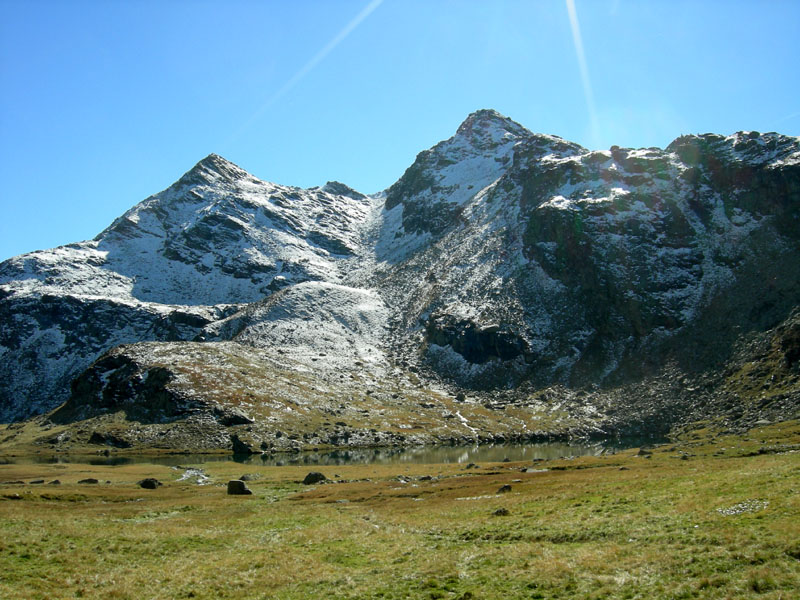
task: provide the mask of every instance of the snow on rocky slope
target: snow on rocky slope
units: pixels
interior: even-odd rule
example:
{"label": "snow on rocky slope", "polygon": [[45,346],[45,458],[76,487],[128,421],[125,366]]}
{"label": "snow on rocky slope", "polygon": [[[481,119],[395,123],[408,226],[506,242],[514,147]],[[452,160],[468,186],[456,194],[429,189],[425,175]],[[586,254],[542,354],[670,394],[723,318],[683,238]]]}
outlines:
{"label": "snow on rocky slope", "polygon": [[389,315],[387,307],[375,291],[344,286],[326,282],[310,281],[286,288],[257,303],[253,303],[226,319],[211,324],[204,331],[205,340],[231,340],[257,348],[277,348],[281,354],[316,372],[341,372],[356,369],[381,374],[387,370],[389,364],[386,352]]}
{"label": "snow on rocky slope", "polygon": [[136,205],[93,240],[15,257],[0,265],[0,376],[3,382],[0,397],[0,419],[18,418],[53,407],[67,398],[70,381],[104,351],[119,344],[147,340],[193,340],[207,324],[230,315],[246,303],[257,301],[284,287],[306,281],[338,282],[341,278],[340,262],[358,249],[360,226],[373,206],[366,197],[335,181],[321,188],[304,190],[262,182],[215,154],[204,159],[168,189]]}
{"label": "snow on rocky slope", "polygon": [[[800,279],[797,242],[800,231],[800,179],[798,139],[776,134],[740,133],[730,136],[684,136],[667,148],[592,152],[554,137],[519,132],[519,126],[490,110],[471,115],[454,138],[421,155],[400,181],[387,191],[372,281],[403,321],[404,346],[425,348],[429,364],[470,387],[495,387],[532,379],[543,386],[553,382],[580,386],[622,381],[656,371],[665,360],[678,360],[687,367],[702,367],[725,359],[725,346],[732,344],[731,321],[744,331],[761,331],[785,318],[797,301]],[[462,165],[485,176],[443,186],[449,171]],[[448,224],[425,228],[430,213],[450,215]],[[405,255],[411,237],[416,252]]]}
{"label": "snow on rocky slope", "polygon": [[[507,433],[542,429],[529,415],[546,408],[619,430],[616,404],[628,401],[612,391],[656,379],[706,378],[734,355],[736,346],[786,321],[800,298],[800,143],[797,138],[753,132],[681,137],[664,149],[590,151],[555,136],[536,134],[491,109],[470,114],[453,137],[423,152],[391,188],[369,198],[337,182],[306,190],[263,182],[214,154],[206,158],[169,188],[133,207],[94,240],[16,257],[0,265],[0,420],[17,419],[53,408],[70,396],[70,383],[107,350],[131,342],[163,341],[178,360],[183,348],[208,347],[215,370],[226,361],[235,381],[238,348],[274,365],[263,377],[284,381],[288,372],[329,383],[325,396],[341,410],[352,396],[351,377],[367,376],[390,404],[416,395],[415,405],[433,405],[460,389],[490,407],[537,406],[513,426],[498,417],[486,420]],[[690,410],[692,400],[670,400],[673,388],[649,408],[633,404],[626,418]],[[163,352],[127,350],[141,377]],[[106,375],[95,374],[93,395],[100,399]],[[797,396],[790,384],[781,391],[796,410]],[[117,364],[110,354],[96,365]],[[251,370],[240,375],[255,387]],[[211,359],[195,350],[198,364]],[[573,391],[588,390],[589,400]]]}

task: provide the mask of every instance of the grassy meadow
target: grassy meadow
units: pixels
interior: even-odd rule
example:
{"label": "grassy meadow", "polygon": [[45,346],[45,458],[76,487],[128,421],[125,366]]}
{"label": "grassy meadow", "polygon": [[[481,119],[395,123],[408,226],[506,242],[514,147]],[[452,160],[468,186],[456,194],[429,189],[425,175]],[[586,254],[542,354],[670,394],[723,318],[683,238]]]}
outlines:
{"label": "grassy meadow", "polygon": [[[602,456],[522,463],[493,463],[467,469],[463,464],[356,465],[320,468],[332,482],[310,486],[300,483],[309,467],[265,467],[222,462],[201,464],[211,482],[205,485],[181,479],[184,469],[150,465],[94,466],[86,464],[0,464],[0,598],[265,598],[288,599],[327,598],[625,598],[736,598],[791,599],[800,597],[800,424],[796,421],[759,428],[740,436],[726,436],[709,429],[693,431],[674,443],[644,451],[632,450]],[[226,482],[247,473],[252,496],[227,496]],[[165,484],[156,490],[141,489],[135,482],[153,476]],[[77,483],[87,477],[99,480],[97,484]]]}

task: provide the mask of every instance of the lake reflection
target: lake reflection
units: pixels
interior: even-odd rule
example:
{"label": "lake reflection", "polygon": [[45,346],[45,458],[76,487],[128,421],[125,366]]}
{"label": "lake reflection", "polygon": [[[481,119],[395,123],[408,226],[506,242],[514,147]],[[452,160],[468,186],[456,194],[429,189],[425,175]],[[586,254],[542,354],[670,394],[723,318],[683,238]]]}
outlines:
{"label": "lake reflection", "polygon": [[461,446],[430,446],[395,448],[345,449],[323,452],[307,452],[292,454],[280,454],[238,457],[233,459],[248,464],[260,464],[272,466],[295,465],[393,464],[411,463],[420,464],[502,462],[506,460],[514,462],[541,459],[555,459],[563,457],[594,455],[614,452],[618,450],[665,441],[651,438],[620,438],[618,439],[576,443],[557,442]]}
{"label": "lake reflection", "polygon": [[180,454],[165,456],[132,455],[89,458],[83,456],[72,458],[68,455],[6,458],[3,462],[23,463],[27,462],[50,463],[86,463],[96,465],[116,465],[144,463],[172,466],[224,461],[235,461],[243,464],[269,466],[306,465],[387,464],[424,464],[501,462],[506,460],[514,462],[605,454],[644,445],[666,442],[665,438],[618,438],[580,442],[551,442],[520,444],[477,445],[467,446],[435,446],[339,449],[314,452],[278,453],[259,455]]}

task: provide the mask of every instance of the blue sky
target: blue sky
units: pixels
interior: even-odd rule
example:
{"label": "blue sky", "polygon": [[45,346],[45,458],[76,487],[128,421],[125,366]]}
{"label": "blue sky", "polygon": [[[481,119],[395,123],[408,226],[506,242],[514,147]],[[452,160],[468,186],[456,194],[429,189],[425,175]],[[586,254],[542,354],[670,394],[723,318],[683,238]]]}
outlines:
{"label": "blue sky", "polygon": [[494,108],[534,131],[558,135],[591,148],[664,146],[680,134],[753,130],[800,135],[800,2],[789,1],[469,0],[118,1],[0,0],[0,261],[20,253],[91,238],[132,205],[168,186],[205,155],[215,151],[262,179],[309,188],[335,178],[365,193],[380,191],[398,179],[420,151],[453,134],[467,114],[480,108]]}

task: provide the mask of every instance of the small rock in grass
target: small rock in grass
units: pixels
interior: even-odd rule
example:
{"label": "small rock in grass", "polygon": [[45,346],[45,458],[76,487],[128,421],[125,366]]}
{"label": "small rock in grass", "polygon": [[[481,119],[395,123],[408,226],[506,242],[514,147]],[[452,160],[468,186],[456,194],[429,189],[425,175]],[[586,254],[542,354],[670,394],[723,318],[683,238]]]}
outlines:
{"label": "small rock in grass", "polygon": [[36,480],[32,480],[28,483],[33,484],[44,484],[44,480],[42,479],[38,479]]}
{"label": "small rock in grass", "polygon": [[252,491],[247,487],[244,481],[238,480],[230,480],[227,485],[227,495],[252,495]]}
{"label": "small rock in grass", "polygon": [[497,491],[497,493],[506,493],[511,491],[512,489],[511,485],[507,484],[503,484]]}
{"label": "small rock in grass", "polygon": [[49,482],[48,481],[48,485],[59,485],[61,484],[60,480],[56,479]]}
{"label": "small rock in grass", "polygon": [[309,472],[304,479],[302,483],[306,485],[310,485],[322,482],[327,480],[326,476],[319,472]]}
{"label": "small rock in grass", "polygon": [[156,489],[164,484],[154,478],[146,478],[137,482],[137,483],[141,488],[148,489]]}
{"label": "small rock in grass", "polygon": [[506,508],[499,508],[493,512],[494,517],[495,516],[508,516],[510,513],[508,509]]}
{"label": "small rock in grass", "polygon": [[250,473],[252,474],[244,474],[238,478],[240,479],[238,480],[245,481],[252,481],[256,480],[260,478],[260,475]]}
{"label": "small rock in grass", "polygon": [[98,484],[99,482],[100,481],[94,478],[85,478],[87,479],[80,480],[76,483],[81,484]]}

